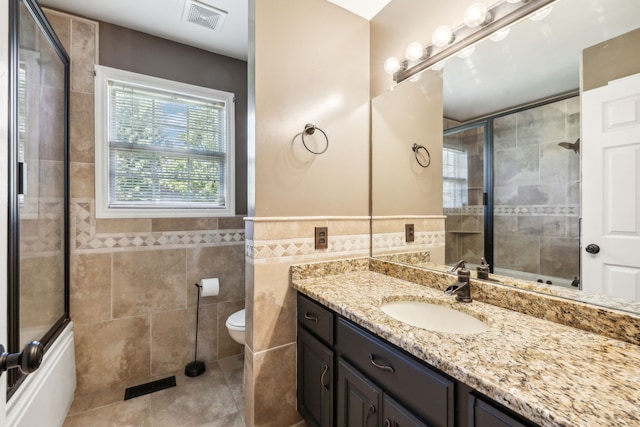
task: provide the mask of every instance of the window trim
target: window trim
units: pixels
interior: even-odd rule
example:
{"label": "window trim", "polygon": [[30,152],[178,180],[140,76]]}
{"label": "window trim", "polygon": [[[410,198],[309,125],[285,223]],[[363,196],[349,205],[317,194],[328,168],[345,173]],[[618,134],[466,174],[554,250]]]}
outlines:
{"label": "window trim", "polygon": [[[218,217],[235,215],[235,94],[228,92],[193,85],[145,75],[103,66],[95,65],[95,212],[96,218],[156,218],[179,217]],[[109,175],[110,171],[108,131],[108,119],[109,107],[108,82],[112,80],[120,81],[148,87],[157,90],[170,91],[198,98],[211,98],[226,101],[227,109],[226,119],[227,129],[227,155],[225,195],[226,207],[222,208],[204,207],[174,208],[162,208],[140,207],[133,208],[117,207],[109,207]]]}

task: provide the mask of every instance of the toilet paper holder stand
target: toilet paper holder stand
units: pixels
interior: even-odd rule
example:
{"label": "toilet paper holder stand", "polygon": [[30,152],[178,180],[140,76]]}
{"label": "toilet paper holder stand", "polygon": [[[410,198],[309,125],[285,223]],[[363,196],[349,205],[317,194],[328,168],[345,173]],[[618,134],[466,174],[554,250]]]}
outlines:
{"label": "toilet paper holder stand", "polygon": [[197,283],[194,283],[198,290],[197,297],[196,324],[195,333],[195,341],[194,360],[186,365],[185,370],[185,375],[190,377],[194,377],[198,376],[202,374],[206,371],[206,367],[204,362],[197,360],[198,335],[199,321],[199,315],[200,295],[202,286]]}

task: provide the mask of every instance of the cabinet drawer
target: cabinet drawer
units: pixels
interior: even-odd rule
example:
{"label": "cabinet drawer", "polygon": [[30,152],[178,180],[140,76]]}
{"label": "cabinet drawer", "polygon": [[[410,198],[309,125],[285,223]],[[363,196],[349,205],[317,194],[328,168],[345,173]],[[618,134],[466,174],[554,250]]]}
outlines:
{"label": "cabinet drawer", "polygon": [[341,355],[384,390],[434,427],[452,427],[454,423],[454,382],[450,379],[421,364],[396,348],[342,318],[338,320],[336,346]]}
{"label": "cabinet drawer", "polygon": [[321,305],[299,293],[297,295],[297,316],[299,324],[303,325],[308,330],[327,343],[331,345],[334,343],[334,313]]}
{"label": "cabinet drawer", "polygon": [[496,405],[490,403],[478,397],[473,393],[469,393],[469,421],[468,425],[471,427],[532,427],[537,425],[525,420],[505,408],[500,408]]}

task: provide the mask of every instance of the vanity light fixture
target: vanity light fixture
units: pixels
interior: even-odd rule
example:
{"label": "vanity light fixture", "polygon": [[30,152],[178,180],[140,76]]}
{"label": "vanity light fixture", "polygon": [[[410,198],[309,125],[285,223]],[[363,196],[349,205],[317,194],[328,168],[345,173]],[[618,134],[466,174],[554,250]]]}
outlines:
{"label": "vanity light fixture", "polygon": [[412,42],[407,46],[405,54],[406,59],[410,61],[415,61],[426,58],[427,53],[424,48],[422,44],[418,42]]}
{"label": "vanity light fixture", "polygon": [[448,45],[454,42],[455,36],[452,30],[449,26],[445,25],[441,25],[435,29],[432,35],[432,41],[435,46],[439,47],[443,47]]}
{"label": "vanity light fixture", "polygon": [[540,10],[532,14],[529,18],[532,21],[539,21],[544,19],[549,15],[552,10],[553,6],[548,7]]}
{"label": "vanity light fixture", "polygon": [[464,20],[465,25],[471,28],[474,28],[486,24],[491,20],[491,16],[486,5],[484,3],[478,2],[474,3],[468,7],[465,13]]}
{"label": "vanity light fixture", "polygon": [[495,41],[502,40],[507,36],[510,26],[528,17],[532,19],[541,19],[548,15],[555,0],[507,0],[497,2],[489,7],[480,2],[473,3],[466,11],[463,24],[453,29],[445,24],[436,28],[432,35],[432,44],[423,48],[419,42],[413,42],[407,48],[405,53],[407,60],[400,60],[394,57],[388,58],[384,64],[384,68],[387,73],[392,74],[394,82],[399,83],[429,68],[436,70],[442,67],[446,59],[454,55],[471,55],[472,51],[467,50],[488,37]]}
{"label": "vanity light fixture", "polygon": [[475,50],[475,46],[471,46],[469,47],[457,54],[458,57],[462,59],[466,59],[472,56]]}
{"label": "vanity light fixture", "polygon": [[503,29],[498,31],[493,34],[490,38],[491,41],[498,42],[504,40],[508,35],[510,31],[510,28],[505,28]]}

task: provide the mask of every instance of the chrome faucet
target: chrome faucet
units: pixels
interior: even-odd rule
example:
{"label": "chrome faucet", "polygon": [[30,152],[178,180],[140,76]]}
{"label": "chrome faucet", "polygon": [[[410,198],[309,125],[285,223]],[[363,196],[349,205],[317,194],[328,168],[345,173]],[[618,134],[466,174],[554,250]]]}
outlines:
{"label": "chrome faucet", "polygon": [[472,302],[471,294],[470,289],[470,271],[465,268],[464,261],[458,264],[461,264],[457,270],[458,280],[459,281],[446,288],[444,292],[448,295],[455,295],[458,302],[468,303]]}
{"label": "chrome faucet", "polygon": [[450,269],[446,271],[450,273],[455,273],[458,269],[466,267],[465,266],[466,261],[463,259],[460,260]]}

